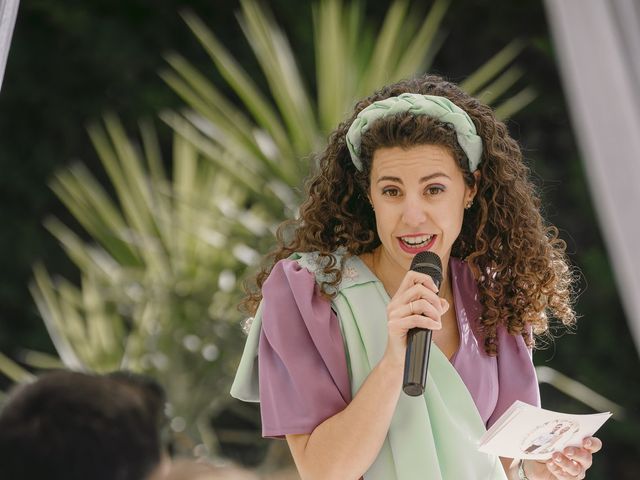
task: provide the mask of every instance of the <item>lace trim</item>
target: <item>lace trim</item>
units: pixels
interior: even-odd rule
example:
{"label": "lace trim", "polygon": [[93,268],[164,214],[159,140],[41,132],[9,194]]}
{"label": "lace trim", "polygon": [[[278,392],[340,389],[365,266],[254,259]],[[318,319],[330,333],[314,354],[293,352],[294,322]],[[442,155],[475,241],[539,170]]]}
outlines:
{"label": "lace trim", "polygon": [[[331,280],[330,276],[324,273],[324,268],[330,260],[328,257],[321,257],[319,252],[305,252],[301,253],[297,253],[291,258],[297,261],[300,266],[314,275],[317,283],[329,282]],[[348,254],[345,248],[341,247],[332,254],[335,259],[337,265],[341,267],[342,271],[342,281],[336,290],[355,284],[359,280],[361,273],[357,265],[356,260],[352,257],[344,258]]]}

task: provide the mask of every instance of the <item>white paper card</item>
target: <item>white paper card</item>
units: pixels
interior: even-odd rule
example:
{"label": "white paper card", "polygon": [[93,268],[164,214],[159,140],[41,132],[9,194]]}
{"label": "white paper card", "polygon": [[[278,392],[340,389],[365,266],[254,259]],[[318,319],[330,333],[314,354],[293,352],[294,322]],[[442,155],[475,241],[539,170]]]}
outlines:
{"label": "white paper card", "polygon": [[592,436],[604,423],[611,416],[610,412],[582,415],[575,415],[556,412],[535,407],[517,400],[511,406],[481,438],[479,442],[479,451],[504,457],[513,458],[545,460],[549,459],[553,452],[561,450],[567,446],[580,446],[584,437]]}

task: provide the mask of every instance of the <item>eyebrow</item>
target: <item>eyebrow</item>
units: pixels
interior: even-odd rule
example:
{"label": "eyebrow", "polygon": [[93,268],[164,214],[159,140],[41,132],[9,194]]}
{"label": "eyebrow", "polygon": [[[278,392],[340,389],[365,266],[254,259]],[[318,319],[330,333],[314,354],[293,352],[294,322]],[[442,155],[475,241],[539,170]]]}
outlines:
{"label": "eyebrow", "polygon": [[[451,179],[449,176],[442,172],[437,172],[420,178],[419,183],[423,183],[437,177],[446,177],[447,179]],[[379,183],[383,181],[389,181],[398,183],[403,184],[402,180],[398,177],[390,176],[383,176],[378,179],[376,183]]]}

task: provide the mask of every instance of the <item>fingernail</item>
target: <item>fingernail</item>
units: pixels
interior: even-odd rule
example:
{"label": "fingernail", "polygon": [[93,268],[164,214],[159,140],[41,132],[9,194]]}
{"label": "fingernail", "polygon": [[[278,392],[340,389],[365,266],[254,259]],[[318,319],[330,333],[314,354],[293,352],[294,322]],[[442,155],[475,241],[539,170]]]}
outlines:
{"label": "fingernail", "polygon": [[592,445],[592,443],[591,439],[587,439],[584,441],[584,445],[588,447]]}
{"label": "fingernail", "polygon": [[554,461],[557,463],[561,463],[562,460],[560,456],[559,455],[554,457]]}
{"label": "fingernail", "polygon": [[566,456],[571,457],[575,455],[575,450],[573,448],[569,448],[565,450],[565,455],[568,455]]}

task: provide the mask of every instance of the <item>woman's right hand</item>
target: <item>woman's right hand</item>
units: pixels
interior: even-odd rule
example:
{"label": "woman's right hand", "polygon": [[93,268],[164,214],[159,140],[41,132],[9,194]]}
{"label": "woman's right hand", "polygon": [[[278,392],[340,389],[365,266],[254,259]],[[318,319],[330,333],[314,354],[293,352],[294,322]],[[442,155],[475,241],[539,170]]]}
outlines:
{"label": "woman's right hand", "polygon": [[404,365],[408,331],[413,328],[426,328],[432,330],[442,329],[441,318],[450,306],[445,299],[438,296],[438,289],[430,276],[422,273],[410,270],[408,271],[387,307],[388,331],[388,340],[385,354],[386,360],[394,365]]}

